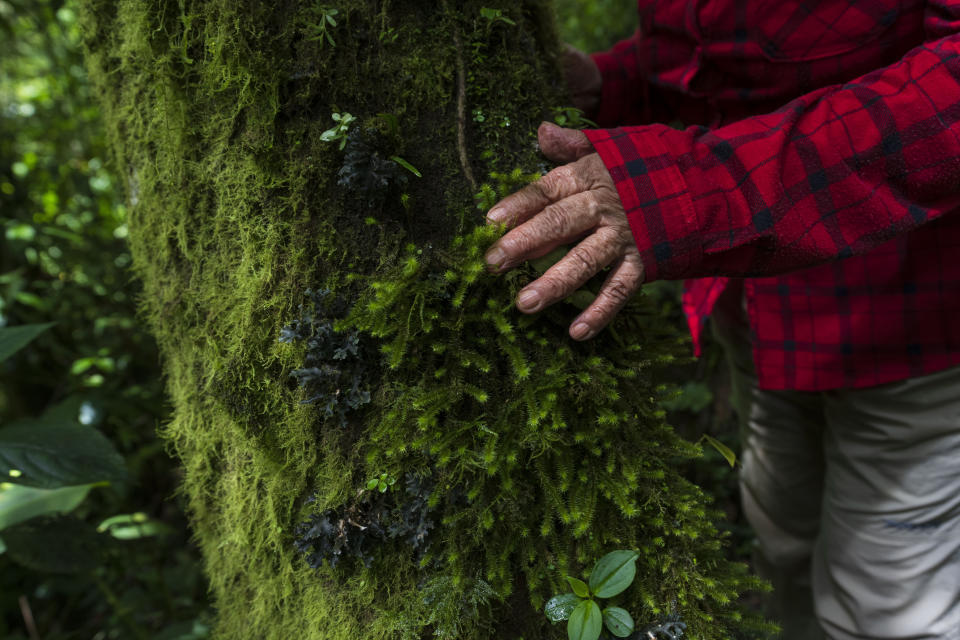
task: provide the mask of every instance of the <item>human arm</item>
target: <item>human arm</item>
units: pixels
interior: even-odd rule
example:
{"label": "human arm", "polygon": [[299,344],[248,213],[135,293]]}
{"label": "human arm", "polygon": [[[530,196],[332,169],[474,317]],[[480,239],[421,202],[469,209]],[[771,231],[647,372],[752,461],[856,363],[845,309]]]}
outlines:
{"label": "human arm", "polygon": [[[587,133],[613,177],[647,279],[692,277],[704,275],[771,275],[862,252],[960,206],[960,1],[944,1],[930,4],[925,21],[929,42],[909,52],[901,61],[842,85],[835,85],[807,94],[774,113],[748,118],[711,132],[698,127],[676,132],[663,124]],[[542,250],[531,227],[538,213],[523,210],[537,198],[512,196],[492,210],[524,222],[494,247],[509,248],[509,265],[524,260],[524,253]],[[549,295],[570,286],[551,281],[549,272],[526,288],[549,294],[541,306],[562,298]],[[590,316],[594,335],[620,307],[596,310],[588,308],[577,320]],[[584,280],[584,272],[570,268],[569,282]],[[563,207],[571,217],[586,213],[569,203]],[[582,260],[586,271],[598,261]],[[574,228],[578,225],[558,218],[558,222]]]}
{"label": "human arm", "polygon": [[[714,275],[745,276],[774,275],[863,252],[960,206],[960,34],[959,17],[952,34],[913,49],[901,61],[841,85],[833,85],[805,95],[773,113],[748,118],[711,131],[695,126],[680,132],[661,125],[586,132],[616,184],[649,279],[673,279]],[[960,16],[960,2],[951,2],[953,11]]]}

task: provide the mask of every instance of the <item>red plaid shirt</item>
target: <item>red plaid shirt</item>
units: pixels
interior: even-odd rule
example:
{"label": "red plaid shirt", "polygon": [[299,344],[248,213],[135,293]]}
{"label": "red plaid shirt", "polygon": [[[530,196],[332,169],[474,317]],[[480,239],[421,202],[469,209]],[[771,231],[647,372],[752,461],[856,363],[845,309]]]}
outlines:
{"label": "red plaid shirt", "polygon": [[[650,280],[690,278],[683,303],[695,342],[728,277],[743,277],[760,387],[771,389],[822,390],[875,385],[929,373],[960,363],[960,110],[960,0],[641,0],[638,36],[594,56],[604,79],[598,121],[602,126],[635,125],[586,132],[616,183]],[[698,124],[681,131],[658,123],[678,120]]]}

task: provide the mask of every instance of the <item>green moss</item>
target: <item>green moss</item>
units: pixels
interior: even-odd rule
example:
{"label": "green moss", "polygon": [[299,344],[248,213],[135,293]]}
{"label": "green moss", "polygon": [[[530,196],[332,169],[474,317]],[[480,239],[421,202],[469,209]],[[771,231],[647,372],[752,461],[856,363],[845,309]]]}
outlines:
{"label": "green moss", "polygon": [[[612,547],[640,548],[642,578],[629,603],[638,622],[652,622],[676,606],[696,638],[724,637],[737,627],[736,591],[757,584],[724,560],[705,498],[674,471],[677,460],[698,454],[698,448],[675,437],[657,408],[654,372],[675,347],[638,310],[601,339],[582,346],[565,338],[569,307],[526,319],[513,312],[510,299],[529,273],[499,279],[485,274],[480,255],[496,231],[484,228],[467,175],[505,174],[492,182],[517,181],[543,167],[532,138],[537,124],[562,100],[556,65],[557,43],[549,2],[462,2],[454,12],[423,3],[121,0],[82,0],[88,67],[102,98],[117,168],[130,194],[130,233],[137,275],[144,281],[143,312],[161,346],[174,415],[163,434],[184,464],[183,486],[219,613],[217,638],[421,638],[438,631],[460,638],[557,637],[539,609],[569,571],[578,573]],[[294,547],[295,527],[314,513],[354,502],[370,476],[430,470],[438,482],[431,500],[443,517],[422,567],[401,544],[384,545],[368,569],[358,562],[312,570]],[[371,405],[349,416],[347,428],[328,422],[288,375],[304,364],[305,348],[277,341],[310,287],[327,287],[354,305],[342,324],[382,347]],[[334,111],[357,115],[353,128],[378,130],[373,143],[383,158],[398,154],[424,174],[374,205],[339,184],[344,152],[321,138]],[[337,9],[334,44],[314,38],[318,7]],[[482,6],[501,9],[516,25],[481,18]],[[461,68],[465,82],[463,127],[458,116]],[[475,108],[491,116],[480,123],[469,116]]]}

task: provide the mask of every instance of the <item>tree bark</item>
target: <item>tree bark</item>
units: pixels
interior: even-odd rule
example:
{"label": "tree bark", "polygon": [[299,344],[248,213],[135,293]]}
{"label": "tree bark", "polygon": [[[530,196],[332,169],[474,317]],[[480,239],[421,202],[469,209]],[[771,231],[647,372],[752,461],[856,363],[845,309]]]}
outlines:
{"label": "tree bark", "polygon": [[564,634],[543,616],[543,602],[613,549],[638,549],[638,580],[621,599],[643,629],[679,615],[693,638],[724,637],[745,626],[735,602],[737,591],[757,585],[740,566],[725,562],[705,497],[678,474],[677,463],[698,453],[663,423],[654,371],[673,356],[674,342],[641,309],[589,344],[571,343],[564,328],[576,309],[568,304],[530,319],[513,312],[512,297],[531,271],[500,279],[484,273],[481,253],[493,236],[483,226],[483,207],[546,168],[534,145],[536,125],[564,103],[552,9],[548,0],[419,3],[364,0],[275,3],[258,1],[82,0],[88,64],[112,138],[116,169],[126,183],[135,273],[144,281],[143,315],[158,339],[174,412],[163,433],[185,467],[183,487],[218,611],[218,638],[547,638]]}

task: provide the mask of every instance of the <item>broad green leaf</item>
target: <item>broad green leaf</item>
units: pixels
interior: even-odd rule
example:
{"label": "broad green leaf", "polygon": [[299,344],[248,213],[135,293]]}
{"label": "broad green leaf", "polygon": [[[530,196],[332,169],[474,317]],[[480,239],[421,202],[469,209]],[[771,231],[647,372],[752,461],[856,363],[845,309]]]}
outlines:
{"label": "broad green leaf", "polygon": [[720,441],[707,434],[703,434],[700,440],[704,440],[717,450],[726,460],[732,468],[736,463],[736,456],[734,452]]}
{"label": "broad green leaf", "polygon": [[567,576],[569,577],[566,578],[574,593],[581,598],[588,598],[590,595],[590,590],[586,583],[576,578]]}
{"label": "broad green leaf", "polygon": [[83,395],[75,394],[67,397],[57,404],[45,409],[40,419],[41,422],[48,423],[56,423],[73,424],[78,423],[82,405],[88,401]]}
{"label": "broad green leaf", "polygon": [[41,515],[48,515],[56,513],[67,513],[77,507],[85,498],[93,484],[63,487],[56,489],[39,489],[4,482],[0,486],[0,530]]}
{"label": "broad green leaf", "polygon": [[44,489],[101,482],[123,482],[126,478],[126,468],[122,457],[107,438],[95,428],[61,421],[51,421],[43,417],[35,420],[23,420],[0,429],[0,478],[13,471],[18,472],[17,476],[6,478],[11,482]]}
{"label": "broad green leaf", "polygon": [[0,555],[2,555],[6,550],[6,546],[1,537],[0,540]]}
{"label": "broad green leaf", "polygon": [[56,323],[45,323],[43,324],[32,324],[0,328],[0,362],[2,362],[21,349],[42,333],[51,327]]}
{"label": "broad green leaf", "polygon": [[581,601],[583,600],[574,593],[568,593],[555,596],[548,601],[545,607],[545,614],[551,622],[558,622],[569,619],[572,612]]}
{"label": "broad green leaf", "polygon": [[73,573],[95,569],[100,563],[108,538],[97,533],[92,526],[69,516],[36,518],[3,530],[3,539],[7,546],[8,557],[31,570],[60,573]]}
{"label": "broad green leaf", "polygon": [[637,552],[629,550],[621,550],[606,554],[596,565],[591,573],[589,581],[590,589],[596,597],[608,598],[623,592],[632,582],[636,573],[636,561],[639,555]]}
{"label": "broad green leaf", "polygon": [[619,607],[608,607],[603,610],[603,621],[607,629],[615,636],[620,638],[624,638],[628,636],[634,631],[635,625],[631,615],[626,610]]}
{"label": "broad green leaf", "polygon": [[568,623],[568,634],[569,640],[597,640],[602,630],[602,613],[597,603],[591,600],[584,600],[573,611],[570,616]]}

